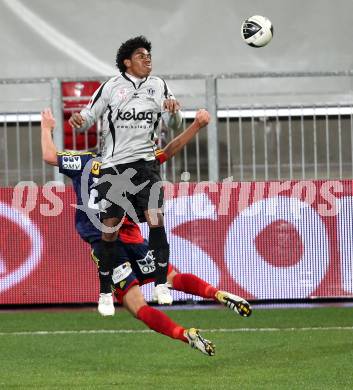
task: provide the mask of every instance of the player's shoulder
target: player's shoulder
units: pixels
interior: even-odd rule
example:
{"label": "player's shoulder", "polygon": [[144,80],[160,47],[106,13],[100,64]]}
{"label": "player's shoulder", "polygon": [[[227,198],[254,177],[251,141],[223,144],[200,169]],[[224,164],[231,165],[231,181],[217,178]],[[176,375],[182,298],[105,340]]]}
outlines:
{"label": "player's shoulder", "polygon": [[153,85],[158,87],[165,97],[166,98],[171,96],[171,95],[170,91],[166,82],[163,78],[156,76],[149,76],[150,84],[154,84]]}
{"label": "player's shoulder", "polygon": [[107,86],[106,86],[108,94],[109,93],[115,94],[117,93],[119,97],[120,96],[125,95],[126,91],[130,90],[134,87],[133,86],[130,81],[123,76],[123,74],[119,73],[119,74],[111,78],[107,81]]}
{"label": "player's shoulder", "polygon": [[131,85],[131,82],[126,76],[125,77],[123,73],[120,73],[115,76],[111,78],[108,80],[109,84],[109,85],[114,86],[123,84],[130,85]]}
{"label": "player's shoulder", "polygon": [[102,88],[102,86],[107,90],[112,89],[118,84],[122,81],[121,74],[114,76],[105,81],[101,86]]}
{"label": "player's shoulder", "polygon": [[118,74],[108,79],[107,82],[109,84],[113,84],[118,82],[122,80],[123,78],[121,73]]}
{"label": "player's shoulder", "polygon": [[152,75],[151,77],[150,75],[148,80],[152,83],[156,83],[162,85],[164,85],[166,83],[164,79],[160,77]]}

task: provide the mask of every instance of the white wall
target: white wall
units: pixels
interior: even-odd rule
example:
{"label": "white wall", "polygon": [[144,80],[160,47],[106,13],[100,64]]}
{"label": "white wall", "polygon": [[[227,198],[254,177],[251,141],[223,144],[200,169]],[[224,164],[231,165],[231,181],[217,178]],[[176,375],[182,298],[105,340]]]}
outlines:
{"label": "white wall", "polygon": [[[244,71],[325,70],[344,70],[352,68],[352,54],[350,49],[353,36],[352,22],[353,2],[349,0],[254,0],[250,1],[228,0],[180,0],[176,2],[168,0],[64,0],[58,1],[36,0],[0,0],[0,55],[1,78],[55,76],[76,76],[100,74],[108,75],[104,69],[113,68],[116,50],[122,41],[139,34],[145,34],[153,43],[154,72],[159,74],[174,73],[215,73]],[[272,20],[275,32],[274,39],[268,47],[260,49],[247,47],[240,39],[240,26],[243,19],[254,14],[264,14]],[[106,65],[93,69],[78,60],[81,56],[66,44],[59,44],[61,50],[54,46],[52,42],[59,43],[58,37],[66,37]],[[35,15],[30,25],[25,24],[18,15],[26,16],[20,5],[24,5]],[[47,22],[59,35],[49,33],[39,24],[43,21]],[[34,26],[40,29],[40,34],[34,30]]]}
{"label": "white wall", "polygon": [[[124,40],[144,33],[152,42],[154,74],[169,74],[290,71],[324,71],[351,70],[353,60],[351,49],[353,38],[352,20],[353,4],[351,0],[255,0],[249,1],[229,0],[140,0],[0,0],[0,78],[47,77],[67,77],[110,76],[115,74],[115,57],[117,49]],[[352,78],[345,78],[290,80],[286,79],[240,80],[219,83],[219,104],[224,106],[236,106],[255,103],[272,104],[343,104],[352,103]],[[240,39],[240,27],[243,20],[254,14],[261,14],[270,18],[274,26],[274,38],[267,47],[256,49],[248,46]],[[172,88],[186,108],[205,106],[203,84],[170,82]],[[12,107],[15,93],[4,93],[0,87],[0,112]],[[24,104],[13,108],[22,110],[29,99],[22,90]],[[10,97],[11,102],[3,102]],[[37,107],[32,102],[30,107]]]}

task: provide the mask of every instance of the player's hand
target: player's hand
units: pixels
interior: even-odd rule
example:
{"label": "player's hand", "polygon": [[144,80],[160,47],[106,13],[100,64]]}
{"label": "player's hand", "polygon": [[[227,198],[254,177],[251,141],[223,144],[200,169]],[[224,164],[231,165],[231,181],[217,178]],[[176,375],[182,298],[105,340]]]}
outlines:
{"label": "player's hand", "polygon": [[82,114],[77,113],[73,113],[70,118],[69,120],[69,124],[74,128],[81,128],[84,124],[85,120],[84,119],[81,115]]}
{"label": "player's hand", "polygon": [[210,122],[211,118],[211,117],[208,111],[204,109],[199,109],[201,110],[198,110],[195,117],[194,122],[199,128],[201,128],[205,126]]}
{"label": "player's hand", "polygon": [[55,118],[54,118],[50,108],[45,108],[41,113],[41,125],[42,129],[49,131],[53,131],[56,125],[56,123]]}
{"label": "player's hand", "polygon": [[165,111],[169,111],[170,113],[174,114],[178,111],[179,111],[181,107],[179,102],[177,100],[173,99],[165,99],[163,103],[163,108]]}

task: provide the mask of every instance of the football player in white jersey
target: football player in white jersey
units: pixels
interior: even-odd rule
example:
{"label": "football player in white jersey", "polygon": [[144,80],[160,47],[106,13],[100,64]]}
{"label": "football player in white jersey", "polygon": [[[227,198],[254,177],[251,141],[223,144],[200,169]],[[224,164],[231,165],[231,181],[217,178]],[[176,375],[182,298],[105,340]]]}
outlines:
{"label": "football player in white jersey", "polygon": [[[187,343],[192,347],[207,355],[213,356],[216,348],[212,342],[202,337],[197,329],[193,328],[188,329],[175,322],[164,313],[148,305],[143,296],[139,286],[154,281],[155,265],[154,259],[150,257],[148,243],[142,236],[139,227],[131,221],[125,219],[123,224],[119,231],[119,236],[116,244],[122,248],[126,257],[117,259],[115,266],[115,276],[119,275],[119,279],[114,281],[114,293],[119,303],[124,305],[132,315],[144,323],[151,329],[167,336]],[[81,189],[81,183],[82,175],[88,174],[85,180],[94,184],[94,179],[99,173],[99,164],[94,153],[88,152],[58,152],[52,138],[52,132],[55,127],[55,120],[49,108],[42,111],[41,130],[41,140],[43,160],[52,165],[58,166],[60,171],[72,180],[73,188],[76,194],[78,204],[82,204]],[[168,270],[168,282],[173,289],[216,301],[243,317],[251,316],[251,310],[249,303],[239,296],[218,289],[195,275],[188,273],[178,273],[170,263]],[[204,126],[209,122],[210,117],[207,111],[199,109],[193,123],[173,140],[162,150],[157,150],[157,158],[161,164],[171,158]],[[100,260],[95,258],[95,248],[101,234],[81,208],[77,208],[75,218],[76,230],[83,240],[89,243],[92,249],[92,258],[97,262],[98,270]],[[111,306],[106,303],[107,293],[101,293],[98,311],[105,316],[112,315],[116,312],[112,301]],[[80,168],[65,163],[66,157],[73,158],[79,161]],[[91,167],[87,172],[85,166]]]}
{"label": "football player in white jersey", "polygon": [[180,123],[180,106],[165,82],[160,78],[150,75],[152,70],[151,51],[151,44],[143,35],[128,40],[121,45],[116,55],[116,64],[121,73],[102,84],[92,97],[89,104],[81,112],[72,115],[69,122],[73,127],[82,130],[88,128],[103,115],[103,139],[101,177],[96,189],[104,206],[101,215],[104,228],[99,248],[96,254],[100,261],[103,274],[110,279],[115,259],[119,257],[115,243],[116,233],[123,218],[127,213],[135,222],[146,220],[150,228],[149,237],[150,248],[156,260],[157,274],[155,285],[155,294],[159,304],[172,304],[172,299],[167,282],[167,274],[169,258],[169,247],[164,226],[162,207],[163,201],[163,189],[158,164],[155,159],[155,130],[164,111],[175,117],[173,123]]}

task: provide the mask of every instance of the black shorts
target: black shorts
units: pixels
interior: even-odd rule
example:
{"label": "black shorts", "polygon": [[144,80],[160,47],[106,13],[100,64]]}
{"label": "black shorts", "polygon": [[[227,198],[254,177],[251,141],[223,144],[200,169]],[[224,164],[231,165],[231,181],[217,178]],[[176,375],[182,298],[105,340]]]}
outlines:
{"label": "black shorts", "polygon": [[157,209],[163,207],[163,190],[160,172],[159,163],[155,160],[149,161],[140,160],[130,163],[117,165],[109,168],[101,169],[99,182],[96,187],[101,207],[101,219],[113,217],[122,218],[126,213],[135,221],[145,222],[144,211],[152,209]]}

